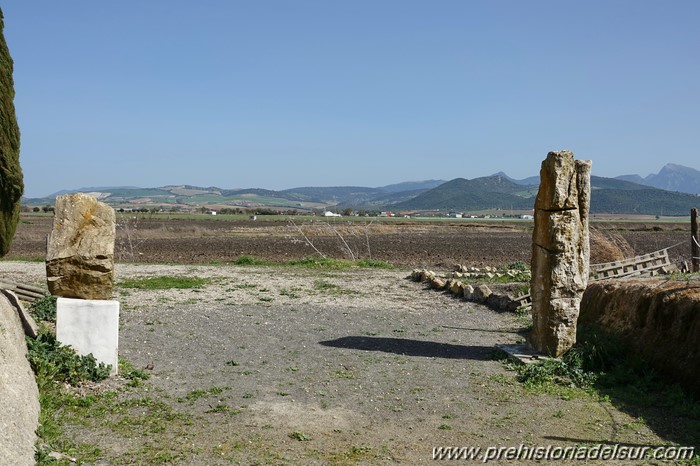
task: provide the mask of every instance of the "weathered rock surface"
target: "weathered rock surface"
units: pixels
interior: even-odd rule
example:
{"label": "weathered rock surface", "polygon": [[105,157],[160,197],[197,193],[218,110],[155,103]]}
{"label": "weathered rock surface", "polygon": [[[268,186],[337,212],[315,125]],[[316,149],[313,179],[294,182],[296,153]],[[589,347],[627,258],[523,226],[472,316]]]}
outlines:
{"label": "weathered rock surface", "polygon": [[535,350],[548,355],[559,356],[568,350],[575,342],[576,326],[581,298],[587,284],[589,272],[589,245],[588,218],[590,202],[590,161],[575,161],[572,151],[550,152],[542,164],[540,175],[540,185],[535,204],[535,222],[533,238],[531,294],[532,298],[533,328],[528,340]]}
{"label": "weathered rock surface", "polygon": [[687,282],[662,280],[627,280],[603,280],[590,284],[583,295],[579,323],[595,327],[622,340],[666,377],[678,383],[700,395],[700,311],[700,287],[696,284],[689,286]]}
{"label": "weathered rock surface", "polygon": [[79,193],[56,197],[54,226],[48,240],[46,264],[48,289],[53,295],[70,298],[102,300],[111,298],[114,278],[114,248],[116,223],[114,210],[109,206],[88,195]]}
{"label": "weathered rock surface", "polygon": [[21,322],[16,310],[3,294],[0,295],[0,465],[33,465],[36,436],[34,431],[38,428],[39,410],[39,396],[34,374],[26,357],[27,353],[24,332]]}
{"label": "weathered rock surface", "polygon": [[38,327],[33,317],[25,310],[16,294],[9,290],[1,289],[0,292],[16,310],[26,336],[31,338],[35,338],[39,335]]}
{"label": "weathered rock surface", "polygon": [[473,290],[472,295],[472,299],[477,302],[481,303],[485,303],[489,297],[493,293],[487,285],[482,284],[477,286]]}
{"label": "weathered rock surface", "polygon": [[16,118],[14,103],[13,62],[3,35],[4,24],[3,15],[0,9],[0,257],[6,255],[9,249],[19,220],[20,208],[20,201],[24,188],[22,171],[19,163],[20,141],[20,134]]}

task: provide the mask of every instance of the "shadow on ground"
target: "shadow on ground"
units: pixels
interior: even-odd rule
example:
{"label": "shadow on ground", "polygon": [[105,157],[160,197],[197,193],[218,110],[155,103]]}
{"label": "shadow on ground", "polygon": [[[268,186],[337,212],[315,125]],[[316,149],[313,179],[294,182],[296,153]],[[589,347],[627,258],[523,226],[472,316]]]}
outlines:
{"label": "shadow on ground", "polygon": [[364,336],[348,336],[332,340],[318,342],[322,345],[330,347],[384,352],[404,355],[456,359],[491,360],[494,350],[494,346],[470,346],[408,339]]}

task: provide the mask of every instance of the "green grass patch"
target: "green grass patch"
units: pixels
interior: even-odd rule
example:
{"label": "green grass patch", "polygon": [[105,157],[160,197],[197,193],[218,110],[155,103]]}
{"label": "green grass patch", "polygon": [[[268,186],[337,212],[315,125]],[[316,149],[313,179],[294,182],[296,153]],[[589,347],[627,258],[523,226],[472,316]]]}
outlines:
{"label": "green grass patch", "polygon": [[177,401],[181,403],[187,401],[192,402],[198,400],[198,399],[220,394],[227,390],[232,389],[229,387],[219,387],[215,386],[206,390],[196,389],[191,391],[183,398],[178,398]]}
{"label": "green grass patch", "polygon": [[289,437],[295,440],[300,441],[308,441],[312,440],[312,437],[304,433],[299,431],[296,431],[289,434]]}
{"label": "green grass patch", "polygon": [[314,289],[325,293],[333,295],[350,294],[354,294],[354,291],[344,289],[338,285],[328,282],[324,280],[316,280],[314,283]]}
{"label": "green grass patch", "polygon": [[389,269],[394,268],[389,262],[365,259],[353,261],[345,259],[321,258],[313,258],[307,258],[296,260],[291,260],[285,263],[285,265],[292,266],[316,269],[324,269],[339,270],[355,268],[374,268]]}
{"label": "green grass patch", "polygon": [[235,260],[233,262],[234,265],[243,266],[262,266],[271,265],[275,263],[268,260],[247,255],[242,255],[244,256],[240,256]]}
{"label": "green grass patch", "polygon": [[174,289],[195,289],[203,287],[211,281],[203,278],[195,277],[169,276],[157,276],[153,277],[126,279],[117,284],[121,287],[125,288],[151,290]]}

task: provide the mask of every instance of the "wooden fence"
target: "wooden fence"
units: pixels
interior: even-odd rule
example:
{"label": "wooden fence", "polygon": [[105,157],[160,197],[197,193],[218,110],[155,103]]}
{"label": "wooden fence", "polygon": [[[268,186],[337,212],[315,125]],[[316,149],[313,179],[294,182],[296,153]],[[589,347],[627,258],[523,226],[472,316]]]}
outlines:
{"label": "wooden fence", "polygon": [[[671,264],[668,253],[668,248],[628,259],[605,263],[590,265],[590,272],[589,281],[594,281],[613,278],[620,278],[638,276],[653,276],[668,273],[676,268]],[[532,304],[531,295],[526,294],[515,299],[521,303],[519,307],[525,309],[530,308]]]}
{"label": "wooden fence", "polygon": [[48,293],[47,291],[37,287],[23,284],[15,284],[7,282],[0,281],[0,289],[5,289],[14,292],[22,301],[32,302],[40,298],[44,297]]}
{"label": "wooden fence", "polygon": [[652,276],[670,272],[672,268],[668,253],[668,249],[663,249],[651,253],[624,260],[592,265],[590,267],[590,280],[594,281],[609,278],[617,278],[637,276]]}

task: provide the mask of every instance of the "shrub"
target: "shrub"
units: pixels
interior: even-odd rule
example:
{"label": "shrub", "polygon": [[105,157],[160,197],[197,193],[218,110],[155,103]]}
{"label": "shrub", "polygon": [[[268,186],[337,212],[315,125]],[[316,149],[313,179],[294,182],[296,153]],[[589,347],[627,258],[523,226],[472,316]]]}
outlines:
{"label": "shrub", "polygon": [[58,342],[53,334],[46,332],[38,335],[36,339],[27,338],[28,353],[27,357],[38,379],[66,382],[73,385],[86,381],[100,381],[106,379],[110,373],[112,367],[103,363],[98,363],[92,354],[83,356],[77,355],[73,349]]}
{"label": "shrub", "polygon": [[34,301],[29,308],[30,314],[37,320],[55,322],[56,318],[56,304],[57,298],[51,295],[47,295]]}

